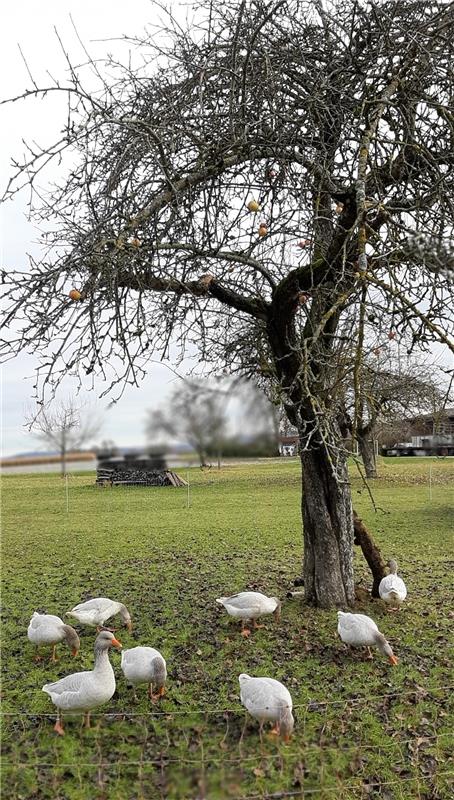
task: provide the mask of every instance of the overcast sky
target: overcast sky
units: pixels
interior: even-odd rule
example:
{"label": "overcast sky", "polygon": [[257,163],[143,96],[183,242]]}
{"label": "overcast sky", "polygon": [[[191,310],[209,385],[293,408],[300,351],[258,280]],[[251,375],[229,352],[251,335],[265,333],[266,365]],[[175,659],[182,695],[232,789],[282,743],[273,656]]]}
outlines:
{"label": "overcast sky", "polygon": [[[156,21],[151,0],[130,0],[126,4],[107,0],[38,0],[15,0],[3,9],[4,23],[0,30],[0,66],[2,78],[2,98],[16,96],[32,86],[18,46],[24,54],[34,79],[40,85],[45,85],[47,69],[52,75],[63,77],[65,69],[65,63],[54,27],[76,63],[85,60],[70,19],[70,13],[80,36],[94,58],[100,58],[109,52],[127,61],[128,50],[124,43],[112,41],[98,41],[141,32],[146,24]],[[11,172],[10,159],[23,153],[21,139],[49,142],[58,134],[64,121],[64,106],[55,97],[44,100],[30,99],[0,107],[1,193]],[[128,389],[117,405],[103,415],[104,422],[100,439],[109,438],[122,445],[140,445],[144,440],[144,410],[160,403],[178,378],[165,366],[156,364],[151,366],[148,376],[139,389]],[[33,356],[23,354],[2,368],[2,404],[3,456],[38,448],[24,428],[24,412],[31,403],[33,369],[35,362]],[[26,267],[28,253],[39,257],[38,232],[26,219],[27,194],[25,192],[14,201],[0,207],[2,240],[1,262],[7,268]],[[109,402],[96,399],[102,387],[98,386],[98,392],[89,393],[86,400],[102,411]],[[72,387],[68,385],[66,390],[69,395]]]}

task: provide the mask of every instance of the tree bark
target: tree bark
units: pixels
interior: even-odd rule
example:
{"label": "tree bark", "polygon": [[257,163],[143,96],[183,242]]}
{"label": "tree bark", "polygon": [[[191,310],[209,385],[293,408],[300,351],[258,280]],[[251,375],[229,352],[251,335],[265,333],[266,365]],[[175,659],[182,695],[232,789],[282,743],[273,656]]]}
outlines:
{"label": "tree bark", "polygon": [[378,477],[377,471],[376,458],[373,439],[369,439],[367,435],[361,435],[358,431],[357,436],[358,445],[365,471],[366,477],[371,479]]}
{"label": "tree bark", "polygon": [[354,543],[360,546],[364,556],[369,566],[373,576],[372,597],[379,597],[379,586],[381,579],[386,575],[386,568],[380,552],[373,540],[371,535],[364,524],[355,511],[353,511],[354,529]]}
{"label": "tree bark", "polygon": [[336,474],[333,473],[333,465],[325,448],[321,446],[316,448],[303,449],[301,456],[303,489],[302,510],[304,533],[304,567],[305,599],[308,604],[326,608],[337,606],[350,606],[354,601],[353,556],[353,517],[346,459],[339,455],[336,465]]}

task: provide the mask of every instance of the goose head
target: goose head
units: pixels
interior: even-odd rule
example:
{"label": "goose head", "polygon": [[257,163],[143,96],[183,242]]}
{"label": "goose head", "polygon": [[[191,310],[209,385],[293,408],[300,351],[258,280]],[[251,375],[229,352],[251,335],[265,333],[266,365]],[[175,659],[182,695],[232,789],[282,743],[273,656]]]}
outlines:
{"label": "goose head", "polygon": [[398,664],[398,658],[393,654],[393,650],[388,642],[385,638],[383,634],[377,632],[375,636],[376,645],[380,652],[384,654],[388,659],[390,663],[394,666]]}
{"label": "goose head", "polygon": [[167,674],[166,665],[164,659],[156,657],[152,659],[153,676],[154,678],[153,682],[156,687],[160,688],[164,686],[166,682]]}
{"label": "goose head", "polygon": [[108,650],[111,646],[121,649],[122,645],[120,641],[116,639],[111,631],[105,629],[100,631],[95,641],[95,645],[94,646],[95,652],[102,652]]}
{"label": "goose head", "polygon": [[275,619],[276,622],[279,622],[281,615],[281,602],[278,598],[274,597],[270,599],[275,600],[276,606],[273,615]]}
{"label": "goose head", "polygon": [[71,625],[63,625],[63,629],[65,633],[65,640],[70,648],[72,656],[77,656],[80,648],[80,640],[78,635],[75,629]]}
{"label": "goose head", "polygon": [[132,630],[132,622],[130,614],[126,606],[122,605],[122,606],[119,613],[120,613],[120,617],[124,625],[130,633]]}
{"label": "goose head", "polygon": [[287,742],[289,741],[294,728],[294,718],[290,709],[287,706],[284,710],[280,719],[280,734],[284,741]]}
{"label": "goose head", "polygon": [[398,567],[397,563],[394,559],[390,559],[387,565],[391,574],[397,574]]}

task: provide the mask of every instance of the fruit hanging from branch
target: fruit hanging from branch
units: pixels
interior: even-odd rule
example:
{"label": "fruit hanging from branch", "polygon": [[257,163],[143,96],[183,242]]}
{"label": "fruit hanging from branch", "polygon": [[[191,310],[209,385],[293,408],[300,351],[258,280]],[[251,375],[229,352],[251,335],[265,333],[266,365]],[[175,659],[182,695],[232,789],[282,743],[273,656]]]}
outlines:
{"label": "fruit hanging from branch", "polygon": [[255,213],[259,211],[260,209],[260,204],[254,199],[253,199],[248,202],[247,207],[250,212]]}
{"label": "fruit hanging from branch", "polygon": [[136,237],[134,237],[128,241],[128,244],[134,248],[137,249],[141,246],[142,243],[140,239]]}
{"label": "fruit hanging from branch", "polygon": [[261,237],[267,236],[268,230],[266,223],[263,222],[259,224],[258,235]]}
{"label": "fruit hanging from branch", "polygon": [[299,304],[303,305],[304,304],[310,299],[310,294],[306,293],[308,292],[301,291],[298,294],[298,300]]}
{"label": "fruit hanging from branch", "polygon": [[311,244],[311,240],[309,239],[301,239],[297,244],[298,247],[300,248],[304,248],[310,245]]}
{"label": "fruit hanging from branch", "polygon": [[396,335],[396,333],[395,331],[391,329],[388,334],[388,339],[391,340],[395,339]]}
{"label": "fruit hanging from branch", "polygon": [[70,299],[74,301],[78,301],[82,299],[82,295],[80,291],[76,289],[71,289],[69,293],[69,295]]}
{"label": "fruit hanging from branch", "polygon": [[209,273],[205,273],[200,276],[199,280],[199,284],[204,287],[208,288],[214,279],[213,275]]}
{"label": "fruit hanging from branch", "polygon": [[335,211],[337,214],[341,214],[342,213],[344,208],[344,204],[341,202],[337,202],[336,204]]}

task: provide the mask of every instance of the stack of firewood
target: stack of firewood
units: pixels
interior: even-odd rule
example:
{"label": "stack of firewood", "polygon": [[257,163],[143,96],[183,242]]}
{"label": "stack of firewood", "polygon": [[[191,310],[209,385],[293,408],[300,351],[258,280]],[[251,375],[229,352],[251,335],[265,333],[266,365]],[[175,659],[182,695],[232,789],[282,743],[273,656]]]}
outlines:
{"label": "stack of firewood", "polygon": [[96,485],[101,486],[126,486],[130,485],[141,486],[167,486],[180,487],[187,486],[187,482],[174,472],[169,470],[151,470],[135,469],[130,466],[126,468],[116,469],[103,467],[97,469]]}

